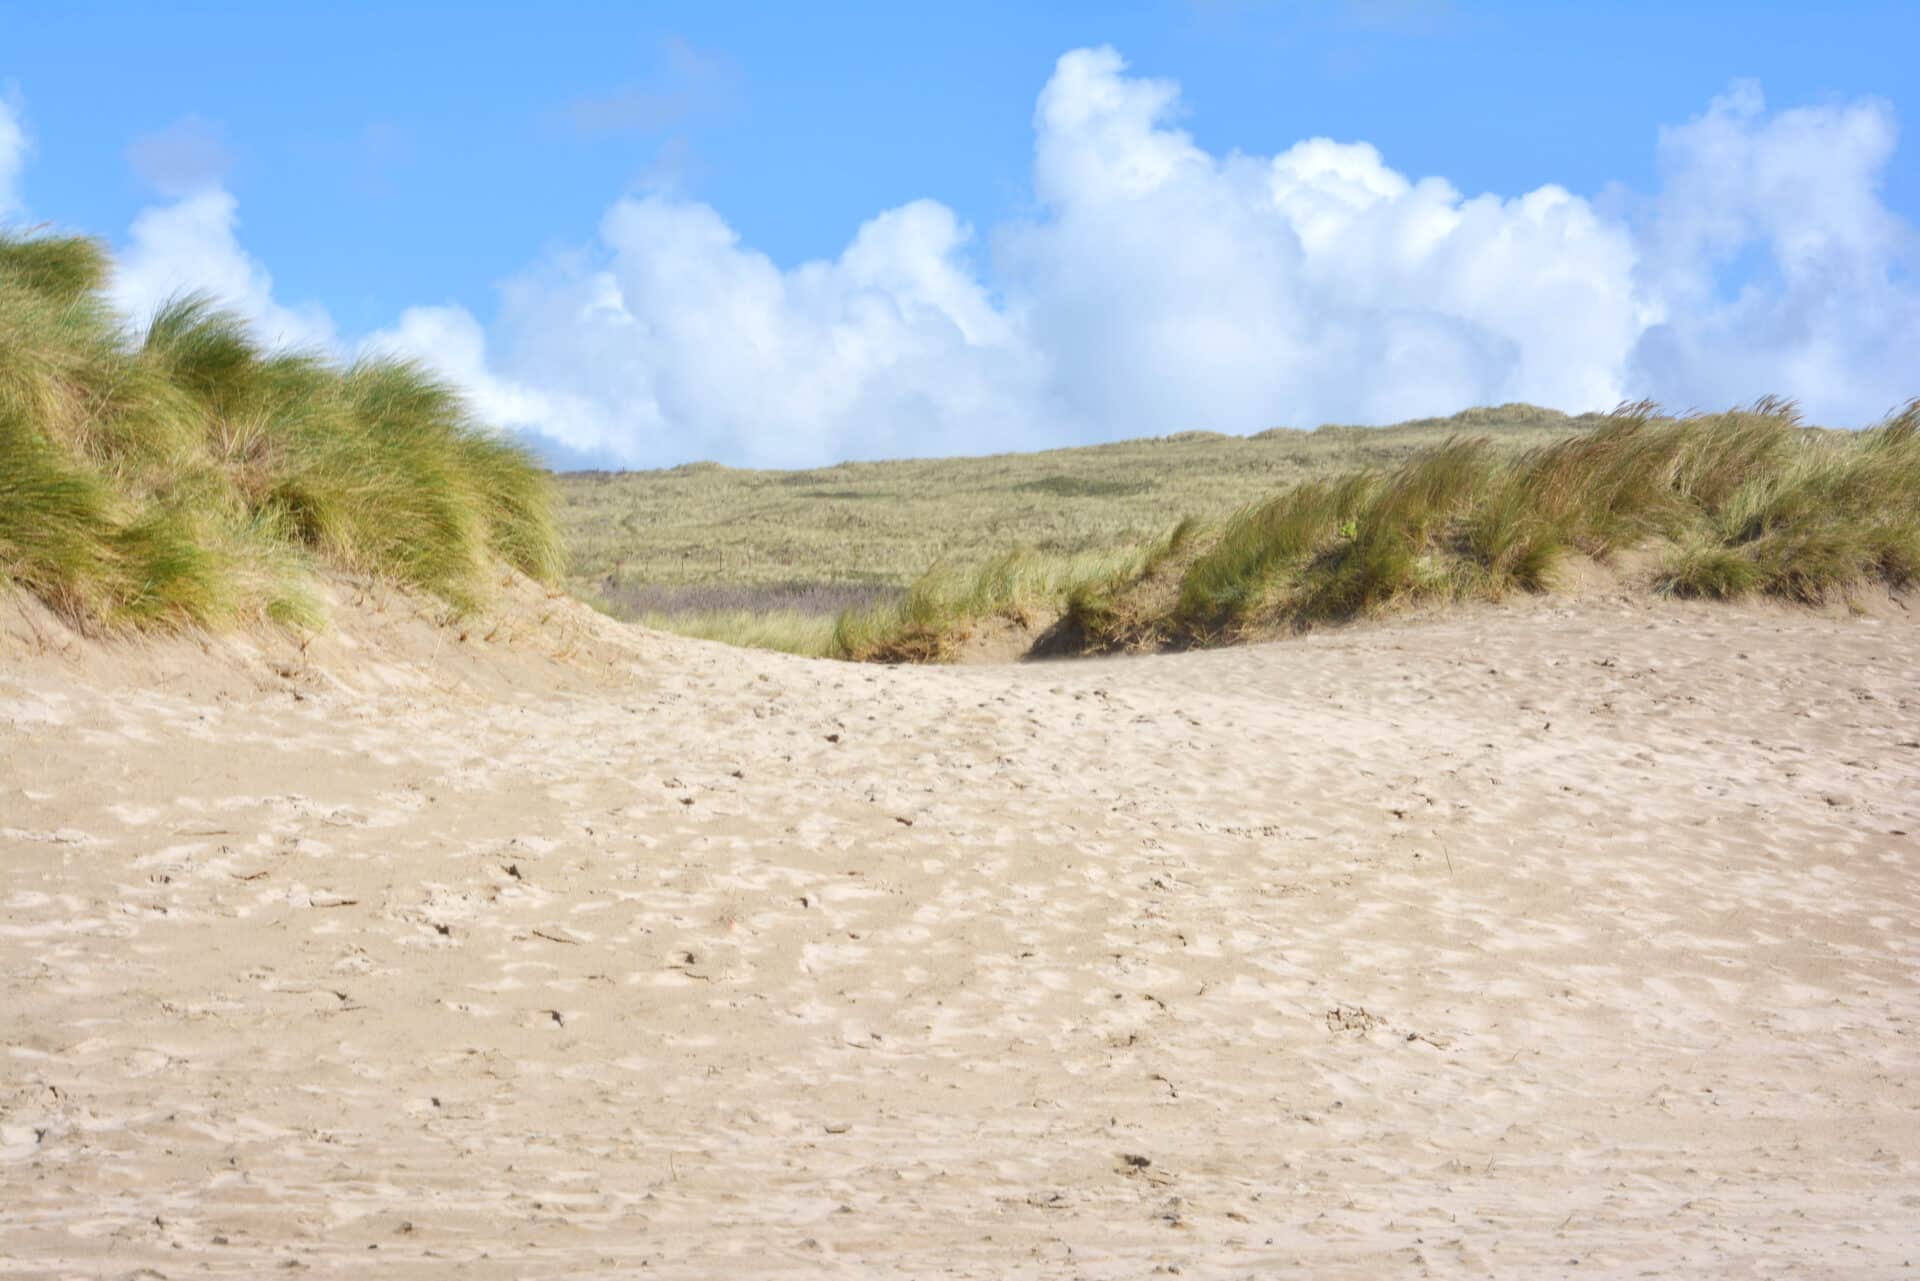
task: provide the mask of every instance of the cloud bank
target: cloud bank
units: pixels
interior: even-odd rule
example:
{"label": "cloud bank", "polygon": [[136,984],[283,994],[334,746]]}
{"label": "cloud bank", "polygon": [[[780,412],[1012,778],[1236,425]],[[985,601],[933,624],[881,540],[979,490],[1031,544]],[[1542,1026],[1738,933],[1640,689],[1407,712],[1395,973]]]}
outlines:
{"label": "cloud bank", "polygon": [[[1661,131],[1658,150],[1663,187],[1638,238],[1637,285],[1660,309],[1660,319],[1639,337],[1628,365],[1628,381],[1674,403],[1717,407],[1768,389],[1801,398],[1817,420],[1858,425],[1883,412],[1896,400],[1920,391],[1920,284],[1913,273],[1920,254],[1917,232],[1882,204],[1877,188],[1895,149],[1897,129],[1891,108],[1878,101],[1767,114],[1758,85],[1738,83],[1697,120]],[[1728,278],[1745,260],[1753,266],[1745,280]]]}
{"label": "cloud bank", "polygon": [[1309,138],[1274,156],[1211,155],[1175,126],[1178,86],[1132,75],[1114,50],[1089,48],[1062,57],[1035,107],[1034,214],[979,238],[942,204],[919,200],[866,222],[838,258],[783,270],[741,242],[715,209],[664,194],[616,202],[587,246],[532,266],[504,287],[490,327],[453,308],[411,312],[380,341],[416,354],[470,385],[494,414],[567,456],[641,465],[703,456],[753,464],[812,464],[836,458],[988,451],[1197,429],[1237,432],[1332,421],[1382,422],[1514,399],[1585,411],[1648,395],[1677,407],[1720,407],[1771,392],[1796,397],[1821,422],[1866,424],[1917,390],[1910,353],[1920,349],[1920,295],[1910,274],[1916,235],[1878,197],[1896,135],[1891,109],[1876,100],[1768,114],[1756,86],[1738,84],[1693,121],[1661,131],[1659,191],[1595,201],[1551,185],[1513,197],[1466,195],[1441,178],[1401,174],[1370,144]]}
{"label": "cloud bank", "polygon": [[[1736,84],[1695,119],[1660,131],[1658,191],[1587,198],[1552,185],[1511,197],[1464,194],[1442,178],[1404,175],[1368,143],[1309,138],[1274,156],[1210,154],[1176,126],[1178,86],[1130,74],[1119,54],[1103,47],[1065,54],[1035,106],[1032,214],[978,234],[943,204],[925,199],[876,214],[835,258],[784,268],[743,243],[713,207],[664,193],[615,201],[588,242],[535,262],[503,285],[490,322],[454,306],[415,307],[360,346],[415,355],[469,390],[482,413],[570,461],[646,466],[703,457],[756,465],[810,465],[845,458],[1029,448],[1198,428],[1237,432],[1332,421],[1379,422],[1517,399],[1582,411],[1648,395],[1675,407],[1720,407],[1771,392],[1797,397],[1816,421],[1864,425],[1918,390],[1911,354],[1920,348],[1915,232],[1878,195],[1897,137],[1891,108],[1874,100],[1769,113],[1756,85]],[[277,304],[266,271],[237,243],[234,197],[212,184],[141,215],[124,258],[118,295],[135,310],[184,285],[225,295],[283,341],[340,345],[323,310]],[[0,197],[8,190],[5,118],[0,116]]]}

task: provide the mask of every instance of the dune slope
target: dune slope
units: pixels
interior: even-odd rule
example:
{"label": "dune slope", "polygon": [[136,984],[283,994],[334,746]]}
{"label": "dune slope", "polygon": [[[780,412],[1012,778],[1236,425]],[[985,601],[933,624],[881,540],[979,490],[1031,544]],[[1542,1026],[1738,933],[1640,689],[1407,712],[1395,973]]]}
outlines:
{"label": "dune slope", "polygon": [[524,690],[287,672],[224,682],[187,649],[143,651],[132,674],[48,651],[0,662],[0,1275],[765,1276],[1018,1277],[1504,1275],[1883,1275],[1920,1255],[1920,881],[1920,630],[1907,620],[1587,601],[1531,605],[1215,652],[1008,668],[866,669],[595,630],[597,668]]}

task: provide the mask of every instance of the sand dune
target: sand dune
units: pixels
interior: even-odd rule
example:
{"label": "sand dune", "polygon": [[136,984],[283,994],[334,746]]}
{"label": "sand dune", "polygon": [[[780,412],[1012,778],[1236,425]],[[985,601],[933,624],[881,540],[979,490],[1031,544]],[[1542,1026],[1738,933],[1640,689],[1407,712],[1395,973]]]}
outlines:
{"label": "sand dune", "polygon": [[1591,601],[1462,614],[1223,652],[1023,667],[893,670],[805,662],[632,633],[556,604],[518,646],[398,617],[301,654],[180,644],[120,653],[14,629],[0,693],[0,1276],[896,1276],[901,1277],[1888,1276],[1920,1258],[1920,628],[1905,620]]}

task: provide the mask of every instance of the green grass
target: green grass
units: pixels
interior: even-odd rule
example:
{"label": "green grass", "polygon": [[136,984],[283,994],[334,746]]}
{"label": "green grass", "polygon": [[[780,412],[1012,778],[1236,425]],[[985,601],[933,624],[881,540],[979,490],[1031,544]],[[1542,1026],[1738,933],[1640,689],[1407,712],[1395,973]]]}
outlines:
{"label": "green grass", "polygon": [[[573,570],[576,589],[604,593],[615,613],[674,631],[810,654],[879,661],[950,661],[1000,631],[1038,635],[1047,652],[1219,644],[1388,612],[1421,601],[1485,599],[1552,590],[1570,557],[1606,562],[1625,550],[1652,549],[1663,563],[1653,589],[1673,596],[1831,601],[1874,581],[1901,588],[1920,576],[1920,409],[1912,405],[1875,430],[1853,434],[1803,428],[1790,404],[1769,399],[1743,410],[1673,420],[1648,403],[1576,419],[1520,405],[1379,429],[1338,427],[1237,438],[1204,433],[1026,455],[848,465],[805,472],[745,472],[702,463],[666,472],[562,476],[562,519],[579,551]],[[824,594],[892,589],[884,598],[844,609],[829,628],[815,611],[783,611],[777,595],[811,583]],[[721,585],[770,607],[701,610],[689,582]],[[680,592],[675,609],[622,607]]]}
{"label": "green grass", "polygon": [[312,628],[324,621],[316,575],[327,568],[380,577],[470,610],[485,598],[491,566],[502,561],[547,582],[559,577],[562,562],[550,478],[523,449],[475,423],[456,393],[408,362],[372,359],[341,367],[308,353],[269,352],[237,318],[198,298],[180,299],[159,311],[144,334],[127,333],[100,294],[111,263],[97,243],[81,238],[0,236],[0,577],[85,625],[108,628],[218,627],[259,620]]}
{"label": "green grass", "polygon": [[1360,468],[1389,468],[1453,434],[1485,435],[1495,453],[1507,454],[1565,438],[1597,422],[1521,404],[1383,428],[1324,427],[1314,432],[1278,429],[1247,438],[1197,432],[1106,445],[987,457],[852,463],[801,471],[753,471],[700,463],[660,471],[560,474],[558,517],[570,552],[567,582],[576,593],[615,601],[623,590],[717,585],[759,587],[803,581],[825,585],[909,586],[933,564],[979,565],[1022,545],[1042,555],[1070,555],[1150,542],[1186,515],[1217,517],[1303,481]]}
{"label": "green grass", "polygon": [[631,616],[630,621],[659,630],[740,646],[812,657],[841,657],[836,637],[836,618],[792,610],[760,611],[734,609],[686,613],[641,613]]}
{"label": "green grass", "polygon": [[1626,549],[1654,549],[1662,562],[1652,590],[1677,596],[1730,599],[1759,595],[1812,604],[1843,598],[1868,583],[1904,588],[1920,576],[1920,401],[1872,431],[1843,434],[1803,428],[1789,404],[1767,399],[1750,409],[1674,420],[1649,405],[1630,406],[1580,431],[1518,451],[1482,438],[1456,436],[1414,451],[1394,465],[1308,479],[1211,521],[1187,519],[1156,538],[1129,538],[1096,550],[1051,553],[1030,546],[967,563],[943,561],[892,598],[842,612],[829,631],[819,617],[758,620],[744,611],[704,622],[697,614],[648,619],[658,625],[732,641],[856,660],[942,662],[1003,630],[1052,653],[1220,644],[1371,616],[1425,601],[1497,600],[1512,593],[1551,591],[1570,556],[1605,562]]}
{"label": "green grass", "polygon": [[265,350],[237,318],[193,297],[164,308],[143,334],[127,333],[103,301],[107,255],[86,239],[0,236],[0,578],[90,627],[159,629],[266,621],[311,628],[323,622],[321,576],[333,570],[380,577],[471,610],[501,561],[669,629],[792,652],[889,661],[949,661],[995,630],[1049,634],[1058,650],[1212,644],[1386,612],[1410,603],[1550,590],[1567,560],[1651,547],[1663,558],[1656,589],[1679,596],[1831,601],[1872,582],[1903,588],[1920,576],[1920,401],[1869,433],[1805,430],[1785,403],[1674,421],[1646,405],[1578,419],[1518,404],[1388,428],[1279,429],[1244,438],[1201,433],[1026,455],[853,464],[801,472],[746,472],[703,463],[652,473],[548,477],[519,446],[481,427],[451,390],[408,363],[374,360],[341,366],[307,353]]}
{"label": "green grass", "polygon": [[[1388,467],[1461,429],[1483,433],[1501,455],[1571,436],[1598,417],[1575,418],[1524,404],[1384,428],[1325,427],[1313,433],[1280,428],[1247,438],[1195,432],[1108,445],[976,458],[851,463],[809,470],[761,472],[698,462],[658,472],[561,474],[559,518],[570,550],[569,587],[617,617],[696,636],[759,643],[803,653],[951,657],[962,649],[979,603],[1009,597],[1014,618],[1049,612],[1062,592],[1088,596],[1127,555],[1149,550],[1189,513],[1214,516],[1298,482],[1358,467]],[[788,614],[784,600],[800,584],[826,595],[885,595],[883,602],[851,606],[839,627],[823,630],[811,611],[761,627],[756,616]],[[701,607],[701,594],[736,590],[763,599],[758,609],[732,601]]]}
{"label": "green grass", "polygon": [[1209,644],[1348,620],[1424,600],[1498,599],[1512,592],[1550,590],[1565,557],[1579,555],[1603,561],[1624,548],[1664,549],[1655,591],[1719,600],[1761,595],[1811,604],[1835,600],[1871,582],[1905,588],[1920,574],[1920,400],[1873,430],[1852,435],[1803,429],[1790,405],[1768,399],[1743,412],[1662,420],[1651,406],[1629,406],[1595,430],[1512,457],[1499,456],[1478,439],[1449,440],[1388,471],[1368,470],[1302,485],[1241,511],[1195,536],[1170,594],[1162,570],[1104,584],[1098,597],[1058,601],[1081,649]]}
{"label": "green grass", "polygon": [[938,566],[914,582],[899,600],[841,613],[834,625],[827,655],[859,661],[947,661],[957,656],[961,646],[984,621],[1002,619],[1026,629],[1060,610],[1060,602],[1094,584],[1141,573],[1155,555],[1153,545],[1128,545],[1116,549],[1051,556],[1026,547],[1000,555],[977,567]]}

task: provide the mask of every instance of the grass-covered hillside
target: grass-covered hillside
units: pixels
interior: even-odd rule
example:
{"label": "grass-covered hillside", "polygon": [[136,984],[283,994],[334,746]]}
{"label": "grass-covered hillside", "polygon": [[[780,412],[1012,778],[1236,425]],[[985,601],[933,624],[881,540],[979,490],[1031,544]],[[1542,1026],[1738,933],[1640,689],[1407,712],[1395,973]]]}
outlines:
{"label": "grass-covered hillside", "polygon": [[969,573],[930,573],[896,601],[842,614],[821,651],[864,660],[936,660],[952,656],[976,629],[999,618],[1050,629],[1043,646],[1058,653],[1210,645],[1352,619],[1420,601],[1495,600],[1512,593],[1551,591],[1572,561],[1605,562],[1628,550],[1657,556],[1651,589],[1676,596],[1728,599],[1760,595],[1817,605],[1872,583],[1903,589],[1920,576],[1920,400],[1869,432],[1846,433],[1804,430],[1790,405],[1764,400],[1752,409],[1676,420],[1659,418],[1651,405],[1625,409],[1589,431],[1515,455],[1498,454],[1484,438],[1456,437],[1389,469],[1365,468],[1292,486],[1218,521],[1185,520],[1156,539],[1096,556],[1061,558],[1016,551]]}
{"label": "grass-covered hillside", "polygon": [[235,318],[191,297],[164,308],[144,332],[129,332],[101,295],[111,264],[100,245],[82,238],[0,236],[0,582],[27,591],[82,625],[104,630],[233,625],[262,619],[312,628],[323,621],[316,576],[327,569],[377,576],[469,609],[484,597],[489,569],[502,560],[542,580],[557,578],[562,563],[546,472],[520,447],[476,424],[453,392],[408,363],[374,359],[342,367],[312,354],[266,351]]}
{"label": "grass-covered hillside", "polygon": [[577,533],[583,589],[653,624],[739,642],[844,658],[941,661],[995,628],[1045,637],[1056,652],[1213,644],[1357,617],[1417,601],[1479,599],[1551,589],[1571,561],[1606,561],[1630,549],[1656,558],[1651,587],[1666,594],[1726,598],[1757,594],[1818,603],[1870,582],[1904,586],[1920,573],[1920,402],[1863,434],[1804,429],[1790,405],[1766,400],[1747,410],[1670,419],[1649,405],[1577,420],[1519,405],[1395,428],[1276,432],[1250,438],[1192,436],[992,459],[863,464],[802,473],[755,473],[703,466],[659,473],[565,477],[564,519]]}
{"label": "grass-covered hillside", "polygon": [[1391,466],[1455,433],[1486,436],[1495,450],[1511,452],[1560,439],[1597,422],[1523,404],[1382,428],[1328,427],[1312,432],[1281,428],[1246,437],[1200,432],[1096,446],[984,457],[848,463],[804,471],[758,471],[698,463],[659,471],[563,473],[557,478],[573,588],[629,618],[685,604],[790,603],[811,612],[911,583],[936,562],[975,563],[1018,544],[1048,553],[1086,552],[1153,536],[1183,517],[1225,512],[1292,484],[1354,468]]}

